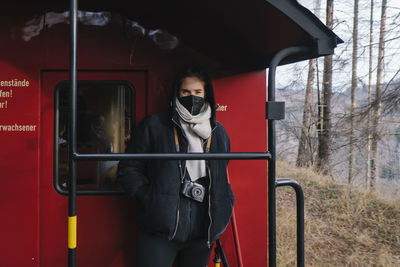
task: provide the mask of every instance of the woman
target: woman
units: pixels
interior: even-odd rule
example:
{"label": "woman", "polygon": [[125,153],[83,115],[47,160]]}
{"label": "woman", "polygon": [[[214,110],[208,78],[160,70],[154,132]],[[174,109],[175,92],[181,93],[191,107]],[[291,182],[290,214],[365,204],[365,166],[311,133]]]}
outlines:
{"label": "woman", "polygon": [[[234,198],[231,188],[227,180],[227,160],[126,160],[119,163],[118,178],[127,193],[138,201],[136,219],[140,231],[137,243],[137,267],[159,267],[171,266],[176,258],[179,266],[204,267],[208,263],[213,243],[226,228],[231,217]],[[173,86],[169,112],[152,115],[144,119],[136,128],[127,149],[127,153],[164,153],[187,152],[191,153],[202,152],[230,152],[230,142],[224,127],[216,121],[216,105],[211,81],[205,72],[196,67],[189,67],[180,72]]]}

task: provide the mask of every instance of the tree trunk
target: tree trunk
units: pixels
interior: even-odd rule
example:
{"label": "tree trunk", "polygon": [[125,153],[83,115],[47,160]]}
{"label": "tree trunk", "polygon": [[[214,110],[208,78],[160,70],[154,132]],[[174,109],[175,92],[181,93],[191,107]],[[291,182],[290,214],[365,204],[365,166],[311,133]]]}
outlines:
{"label": "tree trunk", "polygon": [[349,185],[353,179],[353,164],[354,156],[353,158],[354,144],[354,112],[356,107],[356,103],[355,98],[357,86],[357,62],[358,58],[357,54],[358,50],[358,0],[354,0],[354,6],[353,29],[353,37],[352,35],[353,40],[352,63],[352,67],[351,90],[351,97],[350,120],[350,126],[349,149],[349,157],[348,180]]}
{"label": "tree trunk", "polygon": [[310,59],[309,62],[309,66],[305,97],[303,115],[302,127],[301,132],[301,136],[299,142],[298,153],[296,162],[296,166],[300,167],[305,166],[310,166],[312,162],[312,156],[313,158],[312,152],[309,145],[311,136],[312,116],[313,111],[312,108],[313,103],[312,102],[312,98],[314,82],[316,63],[316,59]]}
{"label": "tree trunk", "polygon": [[371,159],[371,178],[370,185],[371,189],[374,189],[376,177],[377,177],[377,160],[378,144],[379,138],[378,125],[380,121],[381,114],[382,88],[382,81],[384,62],[384,46],[385,32],[386,18],[387,0],[382,0],[381,19],[380,26],[379,41],[378,54],[377,77],[374,107],[373,112],[374,110],[373,122],[372,126]]}
{"label": "tree trunk", "polygon": [[[318,155],[318,161],[317,166],[319,171],[324,172],[322,173],[327,174],[328,170],[330,154],[331,138],[331,109],[330,107],[332,91],[332,56],[326,56],[324,60],[323,87],[322,104],[321,110],[322,116],[321,120],[319,140]],[[333,0],[327,0],[326,16],[326,24],[329,29],[332,29],[333,23]]]}
{"label": "tree trunk", "polygon": [[[314,158],[311,140],[312,136],[311,128],[312,128],[314,118],[313,105],[313,89],[315,76],[317,63],[317,59],[310,59],[309,62],[309,66],[304,104],[303,117],[301,135],[299,142],[298,154],[297,156],[296,165],[300,167],[303,166],[311,166],[313,163],[313,158]],[[317,0],[314,4],[314,14],[319,18],[320,16],[321,0]],[[319,89],[318,92],[318,106],[319,104]],[[317,87],[319,81],[317,79]]]}
{"label": "tree trunk", "polygon": [[365,189],[368,189],[368,183],[370,180],[370,165],[371,143],[371,121],[370,123],[371,116],[369,107],[371,106],[372,84],[372,57],[373,57],[372,53],[373,49],[372,50],[373,38],[373,18],[374,4],[374,0],[371,0],[370,7],[370,29],[369,36],[370,34],[369,45],[369,61],[368,84],[368,109],[366,129],[367,142],[366,147],[366,166],[365,171],[366,169],[365,176]]}

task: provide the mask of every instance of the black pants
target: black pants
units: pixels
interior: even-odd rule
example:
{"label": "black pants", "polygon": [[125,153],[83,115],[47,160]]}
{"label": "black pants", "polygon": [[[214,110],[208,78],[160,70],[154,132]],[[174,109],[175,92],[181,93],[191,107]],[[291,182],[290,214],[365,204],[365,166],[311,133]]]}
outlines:
{"label": "black pants", "polygon": [[172,267],[172,266],[176,257],[179,267],[207,267],[212,249],[208,247],[205,240],[197,240],[185,242],[181,242],[171,241],[152,235],[146,233],[140,232],[137,243],[136,256],[136,267]]}

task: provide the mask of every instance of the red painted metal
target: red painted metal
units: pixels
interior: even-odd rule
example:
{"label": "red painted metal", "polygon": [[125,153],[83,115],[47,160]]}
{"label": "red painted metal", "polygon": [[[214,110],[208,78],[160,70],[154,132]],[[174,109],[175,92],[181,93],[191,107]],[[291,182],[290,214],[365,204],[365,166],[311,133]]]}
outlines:
{"label": "red painted metal", "polygon": [[[265,101],[266,97],[265,82],[266,76],[264,71],[260,72],[243,74],[216,80],[215,84],[217,103],[222,106],[226,106],[226,111],[217,112],[217,118],[223,123],[227,130],[231,140],[231,148],[232,152],[252,151],[266,151],[266,138]],[[235,214],[238,234],[243,262],[243,266],[264,266],[267,258],[267,190],[266,161],[230,161],[229,166],[229,174],[232,187],[236,197]]]}
{"label": "red painted metal", "polygon": [[[29,87],[0,87],[4,91],[13,90],[11,98],[0,97],[0,102],[7,101],[7,108],[0,109],[0,125],[27,124],[36,126],[36,130],[29,132],[0,132],[0,179],[1,183],[0,208],[4,216],[0,223],[2,234],[0,266],[65,266],[67,261],[67,198],[57,193],[53,187],[54,89],[60,81],[68,79],[68,26],[62,23],[43,30],[28,41],[22,41],[21,30],[32,17],[17,13],[14,22],[9,13],[10,22],[0,27],[3,34],[0,46],[0,81],[7,81],[12,79],[29,80]],[[128,38],[122,28],[114,26],[100,27],[79,25],[78,50],[78,79],[89,80],[126,80],[136,88],[136,116],[137,122],[146,115],[166,110],[169,99],[170,86],[178,69],[187,62],[196,62],[208,66],[217,66],[215,62],[189,49],[182,44],[176,50],[163,50],[146,37],[136,40]],[[125,196],[79,196],[77,202],[78,224],[78,243],[77,252],[78,266],[133,266],[136,231],[134,224],[134,206]],[[231,266],[265,266],[267,261],[267,210],[266,161],[231,161],[229,165],[230,180],[236,197],[234,231],[231,225],[221,238]],[[216,117],[225,127],[231,139],[233,152],[266,151],[265,90],[265,71],[227,77],[220,77],[214,80],[216,100],[220,107]]]}
{"label": "red painted metal", "polygon": [[16,67],[0,59],[1,81],[7,81],[16,78],[28,78],[31,86],[14,88],[2,86],[0,90],[10,92],[12,89],[12,97],[6,98],[0,98],[0,102],[7,103],[7,107],[0,109],[0,125],[37,125],[36,130],[27,132],[0,132],[0,185],[1,189],[0,198],[0,209],[2,216],[0,223],[2,239],[0,246],[0,266],[15,266],[16,261],[21,266],[35,266],[39,259],[38,255],[39,201],[38,175],[39,171],[39,108],[39,99],[37,90],[30,90],[38,86],[38,80],[31,79],[28,75]]}

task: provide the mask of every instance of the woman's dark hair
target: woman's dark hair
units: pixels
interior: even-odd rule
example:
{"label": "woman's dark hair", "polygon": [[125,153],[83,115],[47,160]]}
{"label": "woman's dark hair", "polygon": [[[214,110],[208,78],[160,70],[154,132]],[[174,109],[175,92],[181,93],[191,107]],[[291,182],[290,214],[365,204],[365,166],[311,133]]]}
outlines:
{"label": "woman's dark hair", "polygon": [[210,92],[213,96],[212,92],[213,90],[211,80],[209,76],[206,71],[202,68],[198,66],[187,66],[179,72],[175,80],[174,87],[174,93],[176,96],[179,95],[179,91],[184,79],[190,77],[195,77],[199,79],[200,81],[204,82],[204,84],[206,100],[209,100]]}

